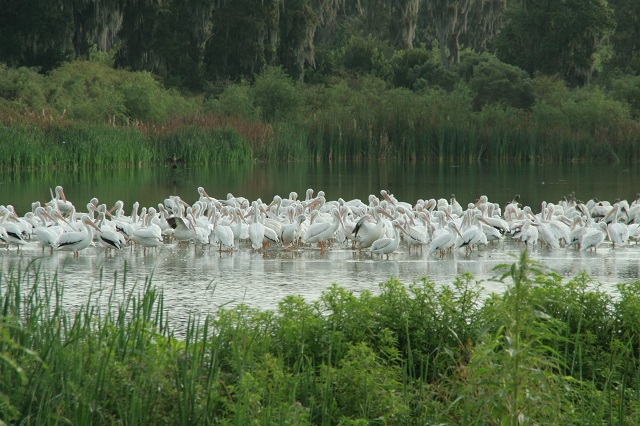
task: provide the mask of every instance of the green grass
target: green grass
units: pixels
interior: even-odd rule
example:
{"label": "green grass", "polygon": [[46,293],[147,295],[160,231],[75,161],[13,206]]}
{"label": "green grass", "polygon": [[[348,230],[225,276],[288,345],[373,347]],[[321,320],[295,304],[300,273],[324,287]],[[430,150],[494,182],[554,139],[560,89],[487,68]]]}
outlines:
{"label": "green grass", "polygon": [[[6,424],[288,424],[637,424],[640,419],[640,281],[619,285],[619,297],[612,297],[584,274],[567,281],[529,260],[524,252],[518,262],[502,266],[505,293],[488,295],[470,274],[461,276],[448,286],[440,287],[426,279],[406,285],[393,278],[381,284],[379,294],[365,292],[358,296],[334,284],[315,303],[288,295],[273,312],[241,306],[221,310],[213,317],[190,317],[178,333],[165,313],[163,295],[148,278],[144,283],[130,284],[125,275],[113,277],[113,284],[100,280],[83,306],[71,309],[63,306],[64,286],[56,276],[37,269],[37,261],[0,272],[0,418]],[[99,296],[108,303],[95,303]]]}

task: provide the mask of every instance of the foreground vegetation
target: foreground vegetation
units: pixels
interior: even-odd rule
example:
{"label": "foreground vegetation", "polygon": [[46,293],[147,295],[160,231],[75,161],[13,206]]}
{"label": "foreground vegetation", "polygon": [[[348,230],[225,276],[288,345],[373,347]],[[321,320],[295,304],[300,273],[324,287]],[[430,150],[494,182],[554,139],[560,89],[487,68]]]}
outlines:
{"label": "foreground vegetation", "polygon": [[297,296],[286,297],[275,311],[262,311],[242,306],[220,310],[214,317],[192,317],[177,334],[164,312],[163,294],[148,281],[137,287],[123,281],[95,290],[109,294],[107,305],[88,302],[73,311],[63,306],[63,285],[32,265],[2,272],[0,284],[2,308],[0,330],[0,418],[6,424],[344,424],[638,424],[640,420],[640,281],[619,285],[616,296],[606,292],[584,274],[567,282],[529,260],[524,252],[518,262],[501,267],[506,292],[487,296],[481,285],[468,275],[459,277],[451,286],[440,287],[425,279],[407,286],[394,279],[382,284],[378,295],[366,292],[359,296],[333,285],[317,302],[308,302]]}

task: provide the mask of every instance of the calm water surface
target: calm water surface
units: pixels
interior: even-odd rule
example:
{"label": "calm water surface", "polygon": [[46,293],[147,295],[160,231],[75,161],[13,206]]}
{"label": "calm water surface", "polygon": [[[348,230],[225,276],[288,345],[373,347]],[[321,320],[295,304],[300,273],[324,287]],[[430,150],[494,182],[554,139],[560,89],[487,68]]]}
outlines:
{"label": "calm water surface", "polygon": [[[30,210],[32,201],[49,201],[49,188],[62,184],[69,200],[82,209],[92,196],[111,206],[117,200],[124,200],[128,212],[135,200],[143,206],[155,206],[170,195],[179,195],[190,204],[198,198],[196,187],[203,186],[212,197],[225,198],[227,193],[268,202],[277,194],[284,197],[294,190],[303,198],[306,188],[325,191],[327,200],[360,198],[364,200],[383,189],[390,191],[400,200],[412,203],[419,199],[447,197],[454,193],[463,206],[483,195],[502,204],[519,192],[522,203],[538,211],[543,200],[554,202],[572,191],[585,201],[594,196],[604,199],[633,198],[639,190],[640,168],[613,166],[456,166],[432,164],[395,164],[376,163],[352,165],[309,165],[293,164],[222,167],[206,170],[191,168],[173,170],[169,168],[55,174],[39,173],[16,175],[0,175],[0,204],[12,204],[20,214]],[[503,291],[503,284],[492,280],[495,265],[512,262],[521,248],[508,240],[495,247],[487,247],[469,257],[460,252],[449,255],[442,260],[425,252],[409,254],[404,246],[388,260],[372,259],[368,252],[359,253],[339,245],[322,255],[316,248],[292,251],[277,249],[258,254],[245,248],[229,254],[212,250],[167,244],[155,253],[144,257],[141,252],[126,250],[108,256],[100,247],[92,247],[82,252],[78,260],[63,252],[44,255],[35,243],[25,246],[20,252],[0,250],[0,267],[6,272],[10,266],[34,260],[47,274],[57,271],[61,282],[65,283],[65,301],[72,306],[82,304],[90,297],[105,301],[113,286],[119,295],[143,286],[146,278],[152,276],[153,283],[164,291],[166,307],[171,319],[181,322],[190,315],[214,312],[222,306],[244,303],[254,307],[272,309],[285,295],[298,294],[315,301],[333,282],[359,293],[365,290],[378,291],[378,285],[393,276],[407,284],[425,278],[448,285],[456,275],[468,272],[483,282],[487,291]],[[583,253],[568,249],[553,250],[537,249],[530,256],[569,278],[584,270],[614,293],[616,283],[640,277],[640,245],[614,249],[605,242],[596,253]]]}

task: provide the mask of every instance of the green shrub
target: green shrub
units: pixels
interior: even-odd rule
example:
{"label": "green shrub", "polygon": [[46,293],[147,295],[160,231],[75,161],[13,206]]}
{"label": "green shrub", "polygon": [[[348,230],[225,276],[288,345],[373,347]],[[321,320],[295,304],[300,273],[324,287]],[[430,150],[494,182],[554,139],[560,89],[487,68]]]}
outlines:
{"label": "green shrub", "polygon": [[256,79],[251,91],[251,95],[254,104],[259,110],[262,117],[269,121],[275,121],[287,119],[295,121],[298,114],[302,99],[296,85],[290,77],[286,75],[282,68],[276,67],[269,67],[261,74]]}

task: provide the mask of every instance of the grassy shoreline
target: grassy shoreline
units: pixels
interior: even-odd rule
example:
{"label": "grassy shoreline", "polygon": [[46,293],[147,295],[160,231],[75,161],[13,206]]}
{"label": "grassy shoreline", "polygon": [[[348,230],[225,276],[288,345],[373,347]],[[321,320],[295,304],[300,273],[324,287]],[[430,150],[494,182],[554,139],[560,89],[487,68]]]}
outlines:
{"label": "grassy shoreline", "polygon": [[334,285],[316,302],[310,303],[297,296],[286,297],[273,312],[241,307],[220,310],[214,317],[191,317],[178,338],[164,311],[165,299],[150,279],[137,286],[126,285],[126,277],[114,278],[113,292],[128,289],[119,303],[111,293],[108,306],[98,306],[90,301],[71,311],[61,305],[65,286],[32,265],[0,273],[0,418],[7,424],[327,424],[636,424],[640,419],[640,281],[619,285],[617,297],[605,292],[585,274],[568,281],[528,259],[525,252],[515,264],[501,266],[507,291],[484,298],[482,286],[467,274],[442,288],[425,279],[406,286],[394,278],[382,284],[379,296],[366,292],[359,296]]}

